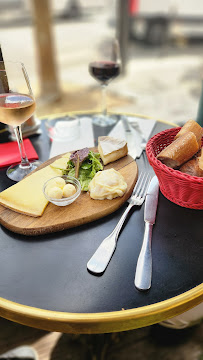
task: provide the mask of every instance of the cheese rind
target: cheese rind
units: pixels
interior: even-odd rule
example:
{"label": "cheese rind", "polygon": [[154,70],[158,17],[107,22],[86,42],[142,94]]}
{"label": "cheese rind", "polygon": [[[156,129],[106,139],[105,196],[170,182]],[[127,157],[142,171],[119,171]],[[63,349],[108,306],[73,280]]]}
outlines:
{"label": "cheese rind", "polygon": [[106,165],[111,162],[113,162],[127,155],[128,151],[127,142],[124,140],[111,137],[107,136],[102,136],[98,138],[98,150],[103,161],[104,165]]}
{"label": "cheese rind", "polygon": [[37,171],[10,187],[0,193],[0,204],[14,211],[27,215],[37,217],[42,215],[48,203],[48,202],[43,193],[42,189],[45,182],[58,174],[58,169],[57,172],[49,166]]}

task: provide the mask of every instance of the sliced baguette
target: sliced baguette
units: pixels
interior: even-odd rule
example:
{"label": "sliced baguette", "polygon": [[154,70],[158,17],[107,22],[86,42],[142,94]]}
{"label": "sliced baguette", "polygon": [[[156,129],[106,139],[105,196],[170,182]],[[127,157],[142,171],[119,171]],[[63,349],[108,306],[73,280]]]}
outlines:
{"label": "sliced baguette", "polygon": [[199,158],[197,157],[188,161],[184,164],[181,166],[179,170],[184,173],[188,174],[192,176],[203,177],[203,168],[201,169],[199,165]]}
{"label": "sliced baguette", "polygon": [[165,148],[157,155],[157,159],[159,160],[167,166],[176,169],[193,157],[198,151],[200,147],[200,146],[194,133],[192,132],[186,132],[175,140],[169,145]]}
{"label": "sliced baguette", "polygon": [[179,137],[188,132],[193,132],[195,135],[197,139],[197,142],[200,143],[203,135],[203,130],[202,128],[196,121],[192,120],[188,120],[177,134],[175,137],[175,139],[179,138]]}

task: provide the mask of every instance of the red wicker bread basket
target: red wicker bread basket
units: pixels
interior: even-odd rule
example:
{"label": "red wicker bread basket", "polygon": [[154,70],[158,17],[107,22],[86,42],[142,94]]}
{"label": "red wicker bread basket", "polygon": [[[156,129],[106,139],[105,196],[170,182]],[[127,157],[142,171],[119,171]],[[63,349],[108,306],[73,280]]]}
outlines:
{"label": "red wicker bread basket", "polygon": [[[173,140],[180,128],[173,128],[161,132],[152,137],[148,142],[146,148],[146,153],[150,164],[153,168],[159,180],[160,190],[165,197],[169,200],[176,204],[181,206],[193,209],[203,209],[203,178],[189,175],[173,169],[168,167],[161,162],[156,157],[160,151],[170,144]],[[203,144],[203,138],[202,140],[202,146]]]}

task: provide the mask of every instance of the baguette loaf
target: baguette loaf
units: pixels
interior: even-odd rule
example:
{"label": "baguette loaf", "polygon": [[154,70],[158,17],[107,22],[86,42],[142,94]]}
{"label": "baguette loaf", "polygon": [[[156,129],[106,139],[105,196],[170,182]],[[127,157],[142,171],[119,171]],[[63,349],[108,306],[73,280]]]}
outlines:
{"label": "baguette loaf", "polygon": [[188,120],[177,134],[175,137],[176,140],[178,138],[187,132],[193,132],[195,135],[197,139],[197,142],[201,144],[201,139],[203,135],[203,130],[202,128],[196,121],[192,120]]}
{"label": "baguette loaf", "polygon": [[186,132],[175,140],[169,145],[165,148],[157,155],[157,159],[159,160],[167,166],[175,169],[180,167],[183,164],[193,157],[198,151],[200,147],[199,142],[198,144],[197,139],[193,132]]}

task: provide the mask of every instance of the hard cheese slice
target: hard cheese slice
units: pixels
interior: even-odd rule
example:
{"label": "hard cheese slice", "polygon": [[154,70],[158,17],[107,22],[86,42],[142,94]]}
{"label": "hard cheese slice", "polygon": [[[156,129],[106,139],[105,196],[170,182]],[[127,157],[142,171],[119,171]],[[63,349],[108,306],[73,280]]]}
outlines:
{"label": "hard cheese slice", "polygon": [[105,165],[111,162],[113,162],[123,157],[128,154],[127,142],[124,140],[111,137],[107,136],[102,136],[98,138],[98,150],[104,164]]}
{"label": "hard cheese slice", "polygon": [[37,217],[42,215],[48,203],[48,202],[43,193],[42,189],[45,182],[49,179],[55,176],[59,175],[59,171],[49,166],[37,171],[31,175],[25,178],[19,182],[0,193],[0,204],[14,211],[24,214],[32,216]]}
{"label": "hard cheese slice", "polygon": [[68,153],[67,153],[63,155],[62,154],[62,158],[67,158],[67,160],[68,162],[71,154],[69,151]]}
{"label": "hard cheese slice", "polygon": [[62,157],[56,160],[51,164],[50,165],[52,168],[64,170],[67,168],[67,163],[69,160],[70,159],[66,157]]}

